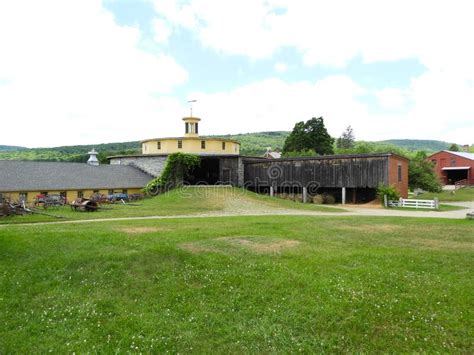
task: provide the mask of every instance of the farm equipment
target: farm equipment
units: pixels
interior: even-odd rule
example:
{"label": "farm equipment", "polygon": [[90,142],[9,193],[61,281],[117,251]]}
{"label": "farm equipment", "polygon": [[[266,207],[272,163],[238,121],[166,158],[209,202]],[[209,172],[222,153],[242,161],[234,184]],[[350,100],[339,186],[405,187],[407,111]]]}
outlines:
{"label": "farm equipment", "polygon": [[28,213],[27,209],[24,205],[13,202],[8,201],[4,199],[0,204],[0,217],[4,216],[21,215]]}
{"label": "farm equipment", "polygon": [[34,202],[34,206],[36,207],[41,206],[45,209],[49,207],[60,207],[65,205],[66,203],[66,198],[60,195],[37,195]]}
{"label": "farm equipment", "polygon": [[93,200],[81,198],[78,199],[74,200],[70,203],[70,205],[71,209],[75,211],[86,212],[92,212],[97,211],[100,207],[99,208],[99,203]]}
{"label": "farm equipment", "polygon": [[123,204],[124,202],[129,200],[129,195],[125,193],[115,193],[107,196],[108,201],[111,203],[119,202],[120,200]]}
{"label": "farm equipment", "polygon": [[5,217],[10,216],[30,214],[36,214],[45,215],[50,217],[61,218],[65,218],[61,216],[57,216],[45,213],[35,208],[27,207],[23,201],[19,202],[15,202],[4,199],[0,204],[0,217]]}

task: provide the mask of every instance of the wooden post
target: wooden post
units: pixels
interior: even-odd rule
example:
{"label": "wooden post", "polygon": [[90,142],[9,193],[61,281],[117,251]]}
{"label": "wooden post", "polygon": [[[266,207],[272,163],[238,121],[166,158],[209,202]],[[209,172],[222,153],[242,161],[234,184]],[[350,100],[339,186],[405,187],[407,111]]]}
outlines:
{"label": "wooden post", "polygon": [[439,200],[436,196],[434,199],[435,203],[435,209],[439,209]]}
{"label": "wooden post", "polygon": [[346,204],[346,188],[344,187],[342,187],[342,203],[343,205]]}
{"label": "wooden post", "polygon": [[307,201],[307,188],[305,187],[303,187],[303,203],[306,203]]}
{"label": "wooden post", "polygon": [[270,187],[270,196],[273,197],[274,195],[274,188],[272,184]]}
{"label": "wooden post", "polygon": [[403,199],[401,196],[399,199],[399,203],[398,207],[404,207],[403,200]]}
{"label": "wooden post", "polygon": [[387,209],[388,205],[388,200],[387,195],[384,195],[384,207],[386,207]]}

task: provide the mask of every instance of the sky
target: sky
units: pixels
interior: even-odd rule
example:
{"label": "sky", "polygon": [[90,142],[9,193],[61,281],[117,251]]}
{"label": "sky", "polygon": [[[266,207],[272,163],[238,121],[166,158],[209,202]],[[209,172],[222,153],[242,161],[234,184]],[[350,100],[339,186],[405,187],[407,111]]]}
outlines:
{"label": "sky", "polygon": [[182,117],[189,115],[189,100],[195,100],[192,113],[202,119],[199,133],[206,135],[291,130],[296,122],[322,116],[330,134],[337,138],[347,126],[352,125],[357,140],[412,139],[433,139],[464,144],[474,144],[474,20],[474,0],[444,0],[346,0],[147,0],[73,0],[0,0],[0,145],[39,147],[131,141],[164,136],[178,136],[184,133]]}

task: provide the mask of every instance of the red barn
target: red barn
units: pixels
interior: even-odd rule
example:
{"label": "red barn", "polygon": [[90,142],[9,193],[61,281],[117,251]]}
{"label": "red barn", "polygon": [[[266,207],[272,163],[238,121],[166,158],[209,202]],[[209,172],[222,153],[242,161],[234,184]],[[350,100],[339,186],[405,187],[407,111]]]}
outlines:
{"label": "red barn", "polygon": [[435,171],[444,185],[452,185],[461,180],[466,180],[467,184],[474,185],[474,153],[458,152],[444,150],[429,156],[427,159],[435,165]]}

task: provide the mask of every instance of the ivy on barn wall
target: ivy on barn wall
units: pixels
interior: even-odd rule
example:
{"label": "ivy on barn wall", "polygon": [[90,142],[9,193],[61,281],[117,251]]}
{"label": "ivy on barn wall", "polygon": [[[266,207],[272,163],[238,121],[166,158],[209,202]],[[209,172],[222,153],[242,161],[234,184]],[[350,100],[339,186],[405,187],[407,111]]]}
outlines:
{"label": "ivy on barn wall", "polygon": [[200,165],[200,156],[193,154],[189,154],[178,152],[169,155],[164,169],[160,176],[156,177],[147,184],[144,189],[145,194],[152,195],[164,190],[169,190],[181,185],[192,169]]}

